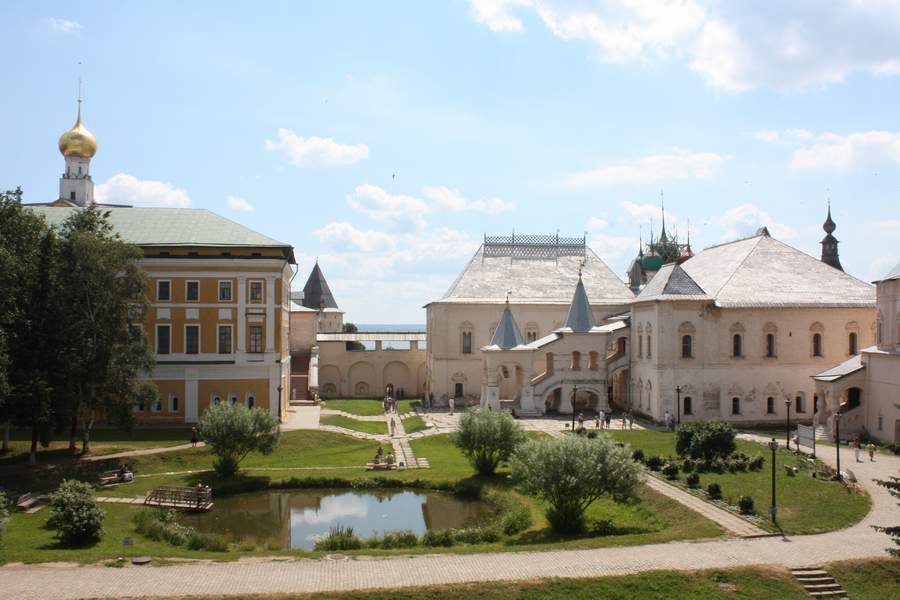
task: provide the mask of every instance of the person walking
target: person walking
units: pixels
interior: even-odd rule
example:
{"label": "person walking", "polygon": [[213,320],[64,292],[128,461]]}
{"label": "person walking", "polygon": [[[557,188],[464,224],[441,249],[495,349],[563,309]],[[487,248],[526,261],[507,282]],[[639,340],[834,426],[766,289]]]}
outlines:
{"label": "person walking", "polygon": [[455,404],[455,399],[454,397],[450,397],[448,401],[449,415],[453,415],[454,414]]}
{"label": "person walking", "polygon": [[192,449],[193,448],[195,448],[199,440],[197,431],[196,427],[192,427],[191,432],[191,436],[190,441]]}
{"label": "person walking", "polygon": [[861,442],[858,433],[853,439],[852,446],[854,453],[856,462],[862,462],[860,459]]}
{"label": "person walking", "polygon": [[664,414],[664,425],[666,430],[670,430],[670,414],[668,410],[666,410]]}
{"label": "person walking", "polygon": [[585,419],[583,413],[579,413],[577,418],[578,422],[578,427],[579,431],[584,429],[584,421]]}
{"label": "person walking", "polygon": [[611,410],[605,413],[605,419],[606,429],[608,430],[611,428],[612,412]]}
{"label": "person walking", "polygon": [[600,429],[602,429],[605,422],[605,411],[601,410],[600,412],[599,410],[599,417]]}
{"label": "person walking", "polygon": [[628,412],[629,428],[630,430],[633,429],[634,419],[634,415],[633,411],[629,410]]}
{"label": "person walking", "polygon": [[396,423],[394,417],[391,417],[390,422],[390,433],[391,437],[394,437],[396,432]]}
{"label": "person walking", "polygon": [[870,442],[866,445],[866,449],[871,462],[874,462],[874,456],[876,448],[875,444],[871,442]]}

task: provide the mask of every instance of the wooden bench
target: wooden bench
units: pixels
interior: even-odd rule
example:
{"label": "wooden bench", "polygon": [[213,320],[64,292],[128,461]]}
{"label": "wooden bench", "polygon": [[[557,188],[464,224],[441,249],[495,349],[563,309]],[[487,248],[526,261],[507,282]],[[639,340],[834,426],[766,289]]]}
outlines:
{"label": "wooden bench", "polygon": [[16,505],[17,510],[22,511],[26,511],[35,507],[40,504],[46,503],[49,497],[45,494],[40,494],[36,492],[30,492],[20,496],[17,500]]}
{"label": "wooden bench", "polygon": [[105,471],[99,474],[99,480],[102,485],[114,485],[124,483],[129,483],[133,482],[133,472],[131,479],[120,478],[120,471],[118,470]]}
{"label": "wooden bench", "polygon": [[784,468],[787,476],[791,476],[792,477],[796,475],[798,471],[799,470],[795,467],[788,465],[784,465]]}
{"label": "wooden bench", "polygon": [[396,463],[392,464],[384,463],[375,463],[369,462],[371,463],[367,463],[367,470],[390,470],[397,469],[398,465]]}

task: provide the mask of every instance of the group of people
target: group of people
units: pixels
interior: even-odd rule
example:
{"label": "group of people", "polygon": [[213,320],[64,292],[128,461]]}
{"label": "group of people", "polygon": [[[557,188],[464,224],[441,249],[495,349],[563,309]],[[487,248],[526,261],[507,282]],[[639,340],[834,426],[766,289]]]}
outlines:
{"label": "group of people", "polygon": [[[851,445],[854,452],[856,462],[863,462],[860,458],[860,452],[863,447],[861,438],[859,434],[855,435]],[[869,456],[870,462],[874,462],[874,457],[876,446],[870,442],[864,446]]]}
{"label": "group of people", "polygon": [[[597,412],[595,419],[595,428],[600,430],[604,429],[611,429],[612,411],[607,411],[601,410]],[[622,428],[625,429],[627,423],[629,428],[633,428],[634,418],[633,414],[630,410],[622,413]],[[584,424],[586,419],[583,412],[579,412],[577,417],[579,430],[585,430]]]}
{"label": "group of people", "polygon": [[395,464],[396,460],[394,454],[390,451],[385,458],[384,451],[381,445],[379,445],[376,451],[375,456],[373,460],[373,464],[378,465],[383,463],[390,466]]}
{"label": "group of people", "polygon": [[396,412],[396,399],[389,395],[384,397],[383,404],[383,411],[386,413],[392,413]]}
{"label": "group of people", "polygon": [[123,483],[133,481],[134,477],[134,474],[129,464],[123,464],[120,468],[117,473],[116,478],[118,482]]}
{"label": "group of people", "polygon": [[667,410],[666,410],[664,414],[664,423],[666,430],[674,430],[676,425],[676,419],[674,415]]}

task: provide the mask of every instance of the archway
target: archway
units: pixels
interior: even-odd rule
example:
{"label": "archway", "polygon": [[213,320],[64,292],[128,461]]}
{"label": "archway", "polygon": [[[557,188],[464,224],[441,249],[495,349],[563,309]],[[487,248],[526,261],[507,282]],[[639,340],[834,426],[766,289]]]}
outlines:
{"label": "archway", "polygon": [[412,385],[409,368],[405,363],[394,361],[389,363],[384,367],[383,374],[383,381],[385,386],[393,386],[394,397],[399,397],[400,390],[403,390],[404,395],[410,395],[412,391]]}
{"label": "archway", "polygon": [[340,393],[340,371],[336,366],[332,365],[319,366],[319,395],[323,398],[332,398],[337,397]]}
{"label": "archway", "polygon": [[349,370],[348,380],[350,393],[356,397],[372,397],[377,388],[376,381],[376,375],[374,367],[370,363],[361,361],[353,364]]}

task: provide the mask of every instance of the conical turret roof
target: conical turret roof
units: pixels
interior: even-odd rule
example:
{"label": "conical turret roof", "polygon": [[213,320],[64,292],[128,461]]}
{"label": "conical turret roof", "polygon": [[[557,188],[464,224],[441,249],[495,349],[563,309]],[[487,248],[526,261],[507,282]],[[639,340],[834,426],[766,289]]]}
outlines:
{"label": "conical turret roof", "polygon": [[575,332],[589,332],[596,324],[581,276],[579,277],[568,314],[565,326]]}
{"label": "conical turret roof", "polygon": [[304,295],[302,306],[317,310],[328,308],[338,309],[337,303],[317,262],[316,262],[303,289]]}
{"label": "conical turret roof", "polygon": [[490,344],[497,346],[502,349],[507,350],[523,344],[524,342],[514,318],[511,312],[508,298],[499,323]]}

